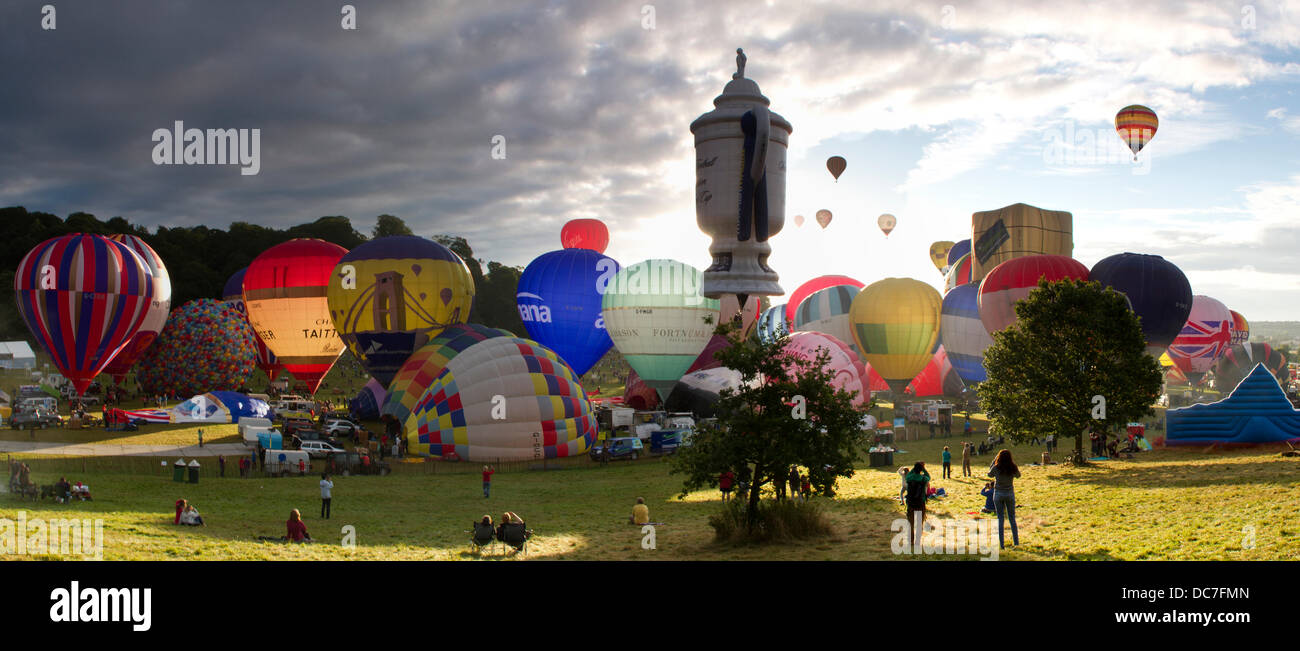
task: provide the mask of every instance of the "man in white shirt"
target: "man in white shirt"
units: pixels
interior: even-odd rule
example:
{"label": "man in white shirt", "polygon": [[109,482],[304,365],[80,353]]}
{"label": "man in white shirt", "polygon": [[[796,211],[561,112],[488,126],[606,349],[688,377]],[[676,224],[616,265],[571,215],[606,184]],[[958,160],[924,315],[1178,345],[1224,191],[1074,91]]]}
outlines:
{"label": "man in white shirt", "polygon": [[322,505],[321,508],[321,517],[324,519],[330,519],[330,514],[333,484],[328,473],[323,473],[321,477],[320,485]]}

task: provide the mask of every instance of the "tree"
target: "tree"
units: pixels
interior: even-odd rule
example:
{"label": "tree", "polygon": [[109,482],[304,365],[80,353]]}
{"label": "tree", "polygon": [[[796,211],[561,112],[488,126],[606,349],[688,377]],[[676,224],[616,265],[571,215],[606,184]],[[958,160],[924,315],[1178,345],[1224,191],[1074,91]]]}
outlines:
{"label": "tree", "polygon": [[1075,463],[1083,463],[1083,437],[1086,429],[1106,431],[1122,428],[1129,422],[1151,414],[1162,383],[1158,362],[1147,353],[1139,322],[1123,295],[1096,282],[1083,282],[1070,279],[1049,283],[1041,278],[1038,287],[1015,305],[1017,323],[993,335],[993,343],[984,353],[984,365],[989,378],[978,386],[978,394],[994,430],[1019,442],[1047,434],[1075,438]]}
{"label": "tree", "polygon": [[726,323],[714,331],[726,335],[731,345],[713,355],[724,366],[742,374],[742,386],[738,391],[724,390],[717,406],[717,423],[700,425],[689,447],[680,448],[672,458],[672,472],[686,475],[681,496],[706,486],[716,486],[721,472],[748,469],[751,490],[746,508],[746,519],[751,530],[758,524],[761,488],[786,474],[792,466],[806,466],[814,492],[831,497],[838,477],[851,477],[859,449],[865,438],[860,428],[862,414],[852,404],[853,394],[833,387],[834,374],[824,368],[830,357],[824,350],[816,361],[804,359],[785,351],[786,337],[767,343],[754,339],[743,339]]}
{"label": "tree", "polygon": [[385,214],[378,216],[376,225],[372,231],[372,237],[376,239],[381,237],[392,236],[408,236],[413,235],[412,231],[403,220],[395,216]]}

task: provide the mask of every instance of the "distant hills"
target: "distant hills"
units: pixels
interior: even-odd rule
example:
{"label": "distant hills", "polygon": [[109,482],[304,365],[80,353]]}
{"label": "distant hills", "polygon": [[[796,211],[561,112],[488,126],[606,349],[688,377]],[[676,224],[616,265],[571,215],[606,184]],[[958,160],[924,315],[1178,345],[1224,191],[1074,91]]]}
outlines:
{"label": "distant hills", "polygon": [[1290,344],[1293,349],[1300,345],[1300,321],[1250,321],[1250,342],[1267,343],[1275,345],[1284,344]]}

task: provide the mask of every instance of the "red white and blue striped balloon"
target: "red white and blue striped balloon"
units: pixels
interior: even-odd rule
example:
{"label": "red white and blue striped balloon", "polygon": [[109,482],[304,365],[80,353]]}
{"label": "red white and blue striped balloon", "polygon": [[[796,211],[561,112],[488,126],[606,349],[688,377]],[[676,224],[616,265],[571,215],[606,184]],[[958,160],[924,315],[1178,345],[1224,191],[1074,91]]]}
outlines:
{"label": "red white and blue striped balloon", "polygon": [[956,287],[947,292],[943,298],[940,325],[940,338],[946,351],[947,358],[962,380],[967,383],[982,382],[988,378],[983,363],[984,352],[992,343],[992,339],[980,318],[978,302],[979,284],[968,283]]}
{"label": "red white and blue striped balloon", "polygon": [[91,382],[132,339],[148,315],[154,292],[154,282],[148,266],[130,247],[98,235],[77,233],[49,239],[33,248],[21,261],[15,275],[14,286],[19,309],[29,329],[63,375],[73,383],[79,394],[83,394]]}
{"label": "red white and blue striped balloon", "polygon": [[162,331],[169,315],[172,290],[168,272],[160,256],[143,240],[137,236],[126,234],[109,235],[110,239],[126,245],[139,255],[148,268],[153,278],[153,297],[144,320],[139,329],[128,344],[117,354],[105,368],[104,372],[112,376],[120,383],[125,375]]}

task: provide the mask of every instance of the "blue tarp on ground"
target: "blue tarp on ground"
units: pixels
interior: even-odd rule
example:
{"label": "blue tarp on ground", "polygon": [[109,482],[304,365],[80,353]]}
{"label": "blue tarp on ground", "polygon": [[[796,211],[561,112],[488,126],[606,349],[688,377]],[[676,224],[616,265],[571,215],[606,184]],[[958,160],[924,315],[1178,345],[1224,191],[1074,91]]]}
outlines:
{"label": "blue tarp on ground", "polygon": [[1300,411],[1293,408],[1275,377],[1260,363],[1241,382],[1228,397],[1217,402],[1169,410],[1166,415],[1167,429],[1166,444],[1171,445],[1247,444],[1278,443],[1290,440],[1300,440]]}

